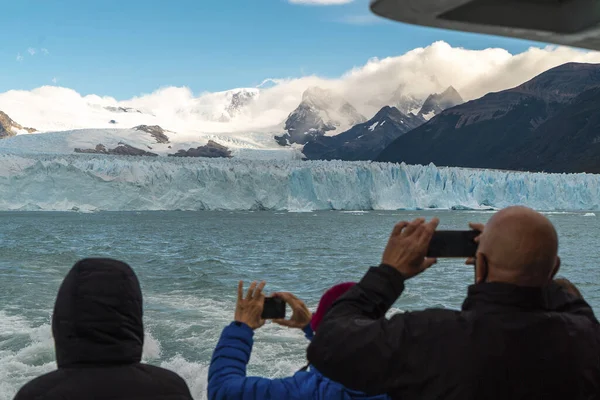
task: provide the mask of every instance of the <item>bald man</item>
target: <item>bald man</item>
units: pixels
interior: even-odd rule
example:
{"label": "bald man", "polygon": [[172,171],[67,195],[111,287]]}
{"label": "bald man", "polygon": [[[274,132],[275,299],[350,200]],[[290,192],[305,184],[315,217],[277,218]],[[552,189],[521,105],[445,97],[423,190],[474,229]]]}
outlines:
{"label": "bald man", "polygon": [[475,284],[470,286],[461,310],[435,309],[397,314],[388,320],[384,316],[404,290],[404,282],[434,265],[436,260],[425,257],[432,236],[438,224],[437,218],[427,222],[423,219],[398,223],[390,236],[380,266],[371,268],[359,283],[338,300],[322,321],[322,328],[308,348],[308,361],[324,375],[350,388],[371,394],[388,393],[395,399],[476,399],[480,400],[509,399],[600,399],[600,327],[591,308],[584,300],[570,294],[552,281],[560,266],[557,234],[549,220],[532,210],[521,207],[510,207],[495,214],[485,226],[478,224],[470,225],[482,232],[475,260]]}

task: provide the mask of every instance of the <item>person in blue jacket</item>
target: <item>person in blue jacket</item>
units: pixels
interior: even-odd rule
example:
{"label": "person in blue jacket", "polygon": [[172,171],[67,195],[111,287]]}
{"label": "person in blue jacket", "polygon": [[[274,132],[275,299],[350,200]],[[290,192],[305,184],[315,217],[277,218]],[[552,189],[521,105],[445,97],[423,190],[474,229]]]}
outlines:
{"label": "person in blue jacket", "polygon": [[[340,384],[329,379],[309,365],[290,377],[278,379],[272,379],[246,376],[246,369],[252,351],[254,331],[264,325],[265,321],[261,318],[265,296],[262,292],[265,282],[251,284],[244,299],[243,292],[243,282],[239,281],[238,294],[234,321],[223,330],[212,357],[208,375],[208,400],[256,400],[279,399],[386,400],[390,398],[386,395],[369,396],[363,393],[349,389]],[[310,312],[304,303],[291,293],[277,293],[273,295],[283,299],[292,309],[292,317],[288,320],[273,320],[273,322],[289,327],[302,329],[309,341],[317,330],[318,324],[335,299],[348,290],[351,284],[341,284],[333,287],[324,295],[314,316]]]}

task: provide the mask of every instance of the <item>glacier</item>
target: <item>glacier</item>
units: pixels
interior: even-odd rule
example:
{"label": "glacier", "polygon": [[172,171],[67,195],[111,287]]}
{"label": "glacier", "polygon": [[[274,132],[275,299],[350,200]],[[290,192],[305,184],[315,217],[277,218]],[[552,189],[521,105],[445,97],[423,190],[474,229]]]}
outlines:
{"label": "glacier", "polygon": [[495,209],[518,204],[544,211],[597,211],[600,203],[600,175],[586,174],[546,174],[436,167],[432,164],[426,166],[365,162],[276,160],[248,160],[155,158],[84,155],[42,155],[0,154],[0,210],[97,211],[186,210],[271,210],[294,211],[333,210],[463,209]]}

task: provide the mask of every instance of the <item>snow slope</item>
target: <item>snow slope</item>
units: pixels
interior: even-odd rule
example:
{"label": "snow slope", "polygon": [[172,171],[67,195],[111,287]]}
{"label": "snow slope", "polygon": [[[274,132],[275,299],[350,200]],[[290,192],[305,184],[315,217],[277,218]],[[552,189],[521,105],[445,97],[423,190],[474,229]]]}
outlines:
{"label": "snow slope", "polygon": [[451,168],[358,162],[249,161],[245,160],[153,158],[82,155],[56,156],[0,154],[0,210],[260,210],[382,210],[428,208],[499,208],[514,204],[522,204],[541,210],[598,210],[600,202],[600,175],[536,174]]}
{"label": "snow slope", "polygon": [[164,144],[159,144],[149,133],[133,129],[81,129],[75,130],[37,134],[26,134],[0,140],[0,153],[19,154],[72,154],[75,148],[92,149],[99,143],[111,149],[122,143],[163,156],[175,153],[181,149],[185,150],[205,145],[209,139],[230,148],[233,156],[239,158],[264,159],[299,159],[303,156],[298,148],[282,148],[272,139],[273,135],[265,132],[231,133],[213,133],[183,134],[175,132],[165,132],[171,142]]}

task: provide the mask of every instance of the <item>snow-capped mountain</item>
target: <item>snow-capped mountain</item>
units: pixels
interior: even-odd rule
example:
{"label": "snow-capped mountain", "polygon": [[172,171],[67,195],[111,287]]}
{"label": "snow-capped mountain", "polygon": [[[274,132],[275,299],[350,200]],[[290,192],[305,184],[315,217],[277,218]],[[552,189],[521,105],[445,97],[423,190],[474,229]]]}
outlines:
{"label": "snow-capped mountain", "polygon": [[403,111],[393,106],[385,106],[369,121],[357,124],[349,130],[334,136],[316,135],[306,138],[303,153],[308,159],[336,159],[353,161],[358,160],[372,160],[397,138],[427,122],[430,118],[448,108],[464,102],[454,87],[450,87],[442,93],[429,95],[425,102],[420,101],[414,96],[403,94],[404,87],[400,86],[394,93],[391,100],[402,107]]}
{"label": "snow-capped mountain", "polygon": [[228,106],[227,106],[223,115],[228,121],[243,113],[245,107],[251,104],[259,95],[260,91],[257,89],[241,89],[238,91],[236,91],[231,94],[231,100]]}
{"label": "snow-capped mountain", "polygon": [[11,119],[6,113],[0,111],[0,139],[16,135],[22,133],[31,133],[37,131],[33,128],[25,128]]}
{"label": "snow-capped mountain", "polygon": [[388,162],[403,162],[413,164],[485,168],[555,172],[583,172],[600,173],[599,161],[600,149],[600,120],[598,112],[600,101],[600,64],[568,63],[549,70],[514,88],[488,94],[480,98],[445,110],[427,123],[395,140],[378,156],[377,161]]}
{"label": "snow-capped mountain", "polygon": [[395,107],[385,106],[369,121],[356,125],[349,130],[333,137],[326,136],[320,137],[304,146],[303,153],[309,159],[323,159],[330,160],[335,159],[351,161],[364,160],[372,160],[384,149],[397,138],[424,123],[425,119],[412,113],[407,115],[403,113]]}
{"label": "snow-capped mountain", "polygon": [[[260,90],[256,88],[237,88],[225,91],[206,94],[194,99],[192,102],[190,113],[205,121],[225,123],[229,122],[244,113],[246,109],[260,94]],[[187,111],[181,110],[182,116],[186,115]]]}
{"label": "snow-capped mountain", "polygon": [[322,136],[333,136],[348,129],[356,124],[364,122],[367,119],[357,111],[353,106],[340,96],[336,95],[333,91],[316,87],[311,87],[303,93],[302,100],[298,107],[289,115],[284,124],[285,134],[276,138],[281,145],[295,144],[305,144],[317,137]]}
{"label": "snow-capped mountain", "polygon": [[425,101],[419,112],[420,115],[427,120],[447,109],[463,103],[465,102],[453,86],[449,86],[444,92],[437,94],[431,94]]}

